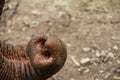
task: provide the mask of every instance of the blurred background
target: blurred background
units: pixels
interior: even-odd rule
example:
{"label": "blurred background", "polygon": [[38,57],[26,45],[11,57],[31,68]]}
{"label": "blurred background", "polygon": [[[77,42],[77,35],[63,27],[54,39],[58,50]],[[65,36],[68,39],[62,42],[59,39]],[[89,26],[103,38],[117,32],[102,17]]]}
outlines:
{"label": "blurred background", "polygon": [[43,33],[45,32],[54,34],[64,41],[67,47],[68,55],[68,57],[66,63],[62,69],[55,75],[49,79],[47,80],[120,80],[120,26],[120,0],[6,0],[6,1],[1,18],[0,25],[0,40],[16,45],[21,44],[27,44],[27,43],[31,38],[33,36],[36,34]]}

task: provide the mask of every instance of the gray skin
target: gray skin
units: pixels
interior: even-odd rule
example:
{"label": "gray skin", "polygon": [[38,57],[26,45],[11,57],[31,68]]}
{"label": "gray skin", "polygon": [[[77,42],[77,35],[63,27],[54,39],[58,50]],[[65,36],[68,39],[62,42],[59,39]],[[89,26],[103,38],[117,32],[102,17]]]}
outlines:
{"label": "gray skin", "polygon": [[67,54],[67,52],[65,44],[59,39],[57,37],[45,34],[40,34],[30,40],[27,45],[23,45],[15,46],[11,45],[1,42],[0,43],[0,80],[45,80],[47,79],[59,71],[63,66],[66,60]]}

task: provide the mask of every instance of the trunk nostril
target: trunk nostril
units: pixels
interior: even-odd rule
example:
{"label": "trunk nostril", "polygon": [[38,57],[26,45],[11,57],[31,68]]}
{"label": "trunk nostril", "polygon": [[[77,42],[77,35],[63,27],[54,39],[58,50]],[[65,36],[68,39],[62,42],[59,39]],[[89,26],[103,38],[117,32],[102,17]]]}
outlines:
{"label": "trunk nostril", "polygon": [[38,41],[38,43],[39,41],[41,45],[44,46],[44,45],[46,41],[47,40],[42,39]]}
{"label": "trunk nostril", "polygon": [[48,50],[44,52],[43,55],[44,57],[49,58],[50,58],[51,54]]}

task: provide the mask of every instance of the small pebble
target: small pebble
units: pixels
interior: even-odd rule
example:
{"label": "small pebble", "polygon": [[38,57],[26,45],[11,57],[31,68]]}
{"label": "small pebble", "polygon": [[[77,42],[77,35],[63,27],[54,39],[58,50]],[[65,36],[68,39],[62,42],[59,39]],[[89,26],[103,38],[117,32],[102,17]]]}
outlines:
{"label": "small pebble", "polygon": [[113,79],[116,80],[120,80],[120,76],[114,76]]}
{"label": "small pebble", "polygon": [[11,33],[13,32],[9,29],[8,28],[7,33]]}
{"label": "small pebble", "polygon": [[91,63],[91,59],[88,57],[82,59],[81,58],[80,63],[85,66],[87,65],[90,65]]}
{"label": "small pebble", "polygon": [[71,47],[71,44],[69,43],[65,44],[69,47]]}
{"label": "small pebble", "polygon": [[88,68],[84,70],[84,73],[86,73],[90,72],[90,69]]}
{"label": "small pebble", "polygon": [[76,66],[80,66],[80,64],[75,58],[75,56],[71,56],[72,61],[73,61]]}
{"label": "small pebble", "polygon": [[109,52],[107,56],[113,58],[114,56],[114,55],[111,51],[110,54]]}
{"label": "small pebble", "polygon": [[120,64],[120,60],[117,60],[117,64]]}
{"label": "small pebble", "polygon": [[101,56],[106,56],[108,52],[108,51],[101,50]]}
{"label": "small pebble", "polygon": [[102,73],[105,71],[103,70],[98,71],[101,73]]}
{"label": "small pebble", "polygon": [[98,57],[102,56],[101,55],[99,50],[96,50],[95,52],[95,56]]}
{"label": "small pebble", "polygon": [[114,36],[112,36],[113,41],[114,40],[117,40],[118,38]]}
{"label": "small pebble", "polygon": [[1,32],[0,31],[0,35],[3,35],[5,33]]}
{"label": "small pebble", "polygon": [[31,38],[32,37],[26,37],[26,39],[28,42]]}
{"label": "small pebble", "polygon": [[115,45],[112,47],[114,50],[118,50],[119,49],[117,45]]}
{"label": "small pebble", "polygon": [[36,10],[34,10],[30,13],[34,15],[39,15],[40,13],[40,11]]}
{"label": "small pebble", "polygon": [[87,52],[91,50],[91,48],[87,47],[82,49],[84,50],[83,51]]}
{"label": "small pebble", "polygon": [[23,29],[22,27],[22,31],[26,31],[28,29],[24,27]]}
{"label": "small pebble", "polygon": [[69,79],[72,80],[76,80],[73,78]]}

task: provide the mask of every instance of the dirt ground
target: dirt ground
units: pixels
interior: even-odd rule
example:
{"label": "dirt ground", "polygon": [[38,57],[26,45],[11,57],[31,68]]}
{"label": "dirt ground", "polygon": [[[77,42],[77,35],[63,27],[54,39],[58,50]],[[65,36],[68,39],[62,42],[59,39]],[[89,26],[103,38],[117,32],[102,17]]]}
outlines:
{"label": "dirt ground", "polygon": [[72,15],[72,14],[67,11],[60,9],[52,13],[46,10],[38,11],[40,10],[31,10],[31,12],[17,11],[18,12],[13,15],[15,16],[11,18],[6,21],[6,26],[0,26],[0,40],[16,45],[17,44],[27,44],[27,43],[31,38],[33,36],[36,34],[43,33],[50,33],[54,34],[64,41],[67,47],[67,51],[68,55],[67,60],[64,66],[59,72],[49,79],[47,80],[120,80],[120,16],[118,17],[114,16],[106,15],[99,16],[99,14],[95,14],[96,16],[85,17]]}

